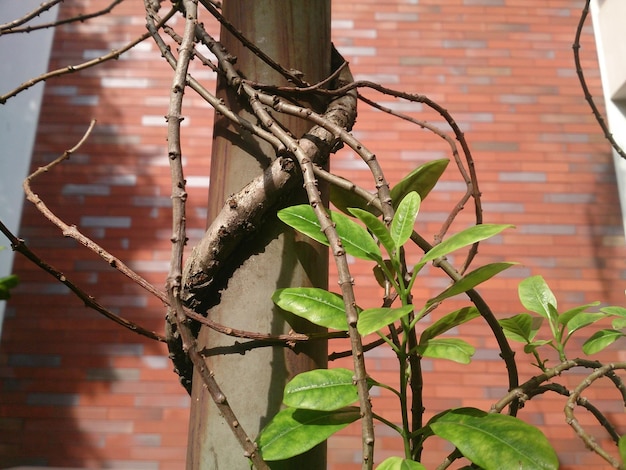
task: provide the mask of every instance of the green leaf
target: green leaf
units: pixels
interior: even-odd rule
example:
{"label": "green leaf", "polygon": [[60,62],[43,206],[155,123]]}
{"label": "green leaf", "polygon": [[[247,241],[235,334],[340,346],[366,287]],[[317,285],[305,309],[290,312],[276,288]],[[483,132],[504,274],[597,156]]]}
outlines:
{"label": "green leaf", "polygon": [[527,313],[522,313],[509,318],[500,319],[498,322],[503,329],[505,336],[510,339],[524,343],[532,341],[539,328],[539,324],[533,332],[533,317]]}
{"label": "green leaf", "polygon": [[558,457],[545,436],[539,429],[511,416],[496,414],[480,414],[471,409],[457,409],[445,413],[437,418],[431,425],[435,434],[449,441],[458,448],[463,455],[475,464],[486,470],[508,470],[521,468],[528,469],[543,469],[547,470],[558,469]]}
{"label": "green leaf", "polygon": [[[335,207],[348,215],[350,208],[359,208],[372,214],[375,216],[380,216],[381,212],[375,207],[356,194],[354,192],[335,185],[331,185],[330,190],[330,200]],[[378,199],[377,195],[371,193],[371,200]]]}
{"label": "green leaf", "polygon": [[518,263],[504,262],[494,263],[482,266],[467,274],[437,296],[429,300],[427,304],[431,305],[469,290],[473,288],[513,265]]}
{"label": "green leaf", "polygon": [[613,329],[620,330],[618,329],[622,329],[626,327],[626,318],[624,318],[620,317],[613,320],[611,325]]}
{"label": "green leaf", "polygon": [[357,325],[357,329],[360,334],[364,336],[379,330],[407,315],[414,310],[412,304],[398,308],[384,308],[386,307],[367,309],[362,311],[359,316]]}
{"label": "green leaf", "polygon": [[449,162],[446,158],[425,163],[411,172],[392,188],[390,192],[394,207],[397,207],[400,201],[409,193],[413,191],[417,192],[421,200],[425,199],[429,193],[434,187],[446,168]]}
{"label": "green leaf", "polygon": [[423,256],[419,263],[425,263],[446,255],[462,247],[471,245],[476,242],[492,237],[507,228],[514,227],[511,225],[485,224],[479,224],[468,228],[450,237],[434,247]]}
{"label": "green leaf", "polygon": [[285,387],[283,402],[289,407],[313,410],[330,411],[338,409],[351,404],[358,400],[358,392],[354,380],[354,372],[347,369],[338,368],[336,369],[321,369],[313,370],[299,374],[292,379]]}
{"label": "green leaf", "polygon": [[[343,246],[347,253],[360,259],[382,261],[382,257],[380,249],[376,243],[366,230],[343,214],[336,212],[331,212],[331,219],[342,242]],[[290,207],[283,209],[278,212],[278,218],[288,225],[302,233],[319,242],[328,246],[329,242],[326,236],[321,230],[321,226],[311,206],[305,204]]]}
{"label": "green leaf", "polygon": [[618,306],[608,306],[600,309],[600,311],[606,314],[611,315],[617,316],[626,317],[626,308]]}
{"label": "green leaf", "polygon": [[536,313],[549,320],[553,315],[549,306],[557,307],[557,300],[542,276],[537,275],[527,278],[521,281],[518,287],[519,298],[523,306],[528,310]]}
{"label": "green leaf", "polygon": [[548,344],[552,343],[552,340],[537,340],[539,341],[534,341],[525,345],[524,347],[524,351],[525,353],[530,354],[537,350],[537,348]]}
{"label": "green leaf", "polygon": [[334,411],[322,411],[287,408],[279,412],[263,429],[257,439],[260,453],[264,460],[269,461],[284,460],[303,453],[323,442],[334,433],[344,428],[361,417],[359,410],[356,406]]}
{"label": "green leaf", "polygon": [[398,207],[391,223],[390,232],[391,238],[393,239],[396,249],[398,249],[406,243],[412,234],[416,218],[419,211],[420,203],[419,195],[415,192],[410,192],[402,200]]}
{"label": "green leaf", "polygon": [[626,336],[619,331],[613,330],[606,329],[595,332],[583,345],[582,349],[585,354],[590,355],[598,352],[607,347],[613,343],[621,337]]}
{"label": "green leaf", "polygon": [[578,330],[594,323],[606,317],[605,313],[591,313],[583,312],[578,314],[572,318],[567,323],[568,332],[567,337],[571,336],[574,332]]}
{"label": "green leaf", "polygon": [[435,338],[427,340],[425,343],[420,343],[417,349],[418,353],[423,357],[446,359],[463,364],[469,364],[475,351],[474,347],[465,341],[460,339],[452,338]]}
{"label": "green leaf", "polygon": [[284,208],[277,213],[279,219],[291,227],[317,241],[325,245],[329,245],[327,238],[321,230],[321,227],[312,207],[307,204],[303,204]]}
{"label": "green leaf", "polygon": [[404,459],[400,457],[394,456],[386,459],[377,466],[375,470],[426,470],[426,467],[419,463],[411,460]]}
{"label": "green leaf", "polygon": [[363,222],[366,226],[376,237],[385,248],[389,254],[393,253],[395,246],[388,229],[380,219],[368,212],[358,208],[350,208],[349,212]]}
{"label": "green leaf", "polygon": [[620,456],[622,463],[626,463],[626,435],[622,435],[619,439],[618,443],[618,447]]}
{"label": "green leaf", "polygon": [[345,307],[342,296],[317,288],[301,287],[303,288],[288,288],[276,290],[272,296],[272,301],[283,310],[290,312],[315,324],[327,328],[343,331],[348,331],[348,326],[345,313]]}
{"label": "green leaf", "polygon": [[451,329],[481,315],[480,314],[476,307],[465,307],[445,315],[423,331],[420,338],[420,343],[422,343],[440,335]]}
{"label": "green leaf", "polygon": [[599,305],[599,302],[594,302],[588,304],[575,307],[562,313],[558,317],[558,322],[563,325],[567,325],[567,324],[572,318],[581,313],[592,307]]}
{"label": "green leaf", "polygon": [[379,247],[370,234],[361,226],[348,217],[338,212],[331,212],[331,219],[335,225],[336,230],[347,253],[357,258],[367,260],[372,260],[378,262],[382,262],[382,255]]}
{"label": "green leaf", "polygon": [[2,285],[10,289],[16,287],[19,283],[19,278],[16,274],[12,274],[5,277],[0,278],[0,285]]}

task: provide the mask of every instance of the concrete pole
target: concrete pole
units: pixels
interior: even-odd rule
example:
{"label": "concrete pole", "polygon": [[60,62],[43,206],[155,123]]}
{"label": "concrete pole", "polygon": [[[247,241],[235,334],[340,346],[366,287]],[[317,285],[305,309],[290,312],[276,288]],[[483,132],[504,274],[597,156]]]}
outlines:
{"label": "concrete pole", "polygon": [[[285,316],[277,312],[270,298],[275,289],[290,286],[308,286],[327,287],[327,248],[308,244],[274,218],[267,221],[266,226],[245,246],[255,254],[241,253],[241,264],[229,280],[218,305],[210,310],[209,316],[216,321],[234,328],[278,334],[313,326],[295,318],[285,322]],[[223,354],[235,341],[204,327],[199,334],[199,349],[216,352],[208,358],[208,363],[245,430],[254,439],[260,430],[280,409],[284,385],[291,377],[305,370],[327,367],[327,344],[323,340],[293,350],[279,346],[257,348],[244,354]],[[330,0],[274,0],[252,1],[226,0],[223,4],[223,15],[250,40],[286,69],[296,69],[304,73],[305,80],[313,84],[329,75],[331,54],[330,33]],[[216,116],[213,139],[209,201],[209,223],[221,209],[227,197],[238,191],[263,170],[275,156],[270,146],[240,132],[225,119]],[[247,470],[250,466],[240,447],[219,415],[199,377],[194,377],[187,468],[191,470]],[[264,83],[288,84],[283,78],[258,59],[222,27],[221,41],[232,55],[237,57],[236,66],[246,78]],[[303,456],[281,464],[272,464],[273,469],[326,469],[326,446],[320,446]],[[281,119],[297,138],[309,130],[312,124],[293,118]],[[238,106],[235,95],[218,81],[218,95],[242,115],[248,114]],[[298,190],[293,199],[293,204],[305,201],[304,193]]]}

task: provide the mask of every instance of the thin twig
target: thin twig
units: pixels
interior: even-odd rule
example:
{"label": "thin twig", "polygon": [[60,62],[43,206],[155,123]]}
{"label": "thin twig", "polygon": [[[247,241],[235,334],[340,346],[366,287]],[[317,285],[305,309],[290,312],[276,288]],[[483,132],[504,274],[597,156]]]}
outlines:
{"label": "thin twig", "polygon": [[172,250],[170,261],[170,269],[167,281],[167,289],[171,307],[168,316],[173,317],[182,340],[183,349],[188,355],[201,377],[215,404],[249,459],[260,470],[269,470],[252,441],[243,428],[209,368],[197,349],[197,344],[191,333],[183,307],[181,296],[182,286],[182,267],[184,248],[187,240],[186,232],[185,202],[187,197],[182,165],[182,155],[180,133],[181,112],[185,88],[187,83],[188,68],[193,55],[195,31],[198,22],[197,13],[197,0],[183,0],[186,22],[170,95],[170,103],[167,117],[168,127],[168,154],[171,172],[173,209],[172,220],[173,225]]}
{"label": "thin twig", "polygon": [[111,12],[115,6],[116,6],[125,0],[113,0],[112,3],[105,8],[95,12],[86,14],[77,15],[73,17],[42,24],[31,26],[27,26],[20,28],[11,27],[3,30],[1,25],[0,28],[0,35],[4,34],[21,33],[29,33],[38,30],[51,28],[70,23],[81,22],[97,17],[105,15]]}
{"label": "thin twig", "polygon": [[[71,65],[42,74],[27,81],[5,94],[0,96],[0,105],[5,103],[9,99],[15,96],[25,90],[40,82],[45,81],[51,78],[77,72],[97,65],[110,60],[117,59],[123,54],[151,36],[151,32],[147,32],[119,49],[113,50],[107,54],[85,62],[75,65]],[[172,8],[154,28],[158,29],[176,13],[176,9]]]}
{"label": "thin twig", "polygon": [[572,44],[576,71],[578,77],[586,100],[591,108],[594,115],[606,138],[614,149],[622,158],[626,159],[626,153],[615,140],[606,123],[595,103],[587,85],[584,75],[583,69],[580,60],[580,40],[584,24],[589,11],[590,0],[586,0],[578,24],[573,45]]}
{"label": "thin twig", "polygon": [[16,31],[10,31],[15,28],[27,22],[36,17],[49,10],[54,6],[63,1],[64,0],[50,0],[43,3],[22,17],[1,25],[0,26],[0,35],[4,34],[8,34]]}
{"label": "thin twig", "polygon": [[23,239],[17,238],[0,220],[0,230],[10,241],[12,250],[19,253],[44,271],[50,274],[60,282],[70,289],[79,299],[83,301],[85,306],[94,310],[121,326],[133,332],[150,339],[162,342],[166,341],[165,337],[147,329],[112,312],[95,300],[95,298],[87,293],[60,271],[53,266],[47,263],[27,246]]}

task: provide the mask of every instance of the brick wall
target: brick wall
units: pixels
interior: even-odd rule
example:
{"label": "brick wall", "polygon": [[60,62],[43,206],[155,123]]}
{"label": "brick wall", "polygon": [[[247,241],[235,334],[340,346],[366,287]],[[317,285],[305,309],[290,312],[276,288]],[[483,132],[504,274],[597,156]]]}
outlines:
{"label": "brick wall", "polygon": [[[470,143],[479,176],[485,219],[491,223],[513,223],[518,227],[481,246],[478,263],[508,260],[520,263],[480,289],[499,317],[521,312],[516,296],[517,282],[530,274],[543,274],[565,307],[594,300],[623,305],[626,252],[609,148],[581,95],[573,66],[571,47],[581,4],[570,0],[462,0],[333,1],[333,41],[349,61],[357,79],[372,80],[400,90],[425,94],[441,103],[455,116]],[[9,305],[0,350],[0,466],[15,464],[136,469],[177,469],[183,467],[189,399],[178,384],[162,346],[129,333],[87,309],[53,279],[18,257],[14,268],[23,281]],[[117,61],[101,67],[47,82],[32,167],[47,163],[78,141],[91,118],[99,119],[93,135],[71,160],[34,183],[35,191],[68,223],[72,223],[157,286],[164,285],[170,246],[170,193],[165,141],[165,122],[171,73],[153,44],[148,41]],[[114,311],[161,333],[164,307],[94,255],[65,237],[27,204],[20,233],[32,248]],[[428,415],[452,406],[488,407],[505,392],[505,369],[483,324],[477,322],[459,331],[477,348],[476,358],[469,367],[442,361],[425,361]],[[355,134],[378,156],[392,184],[422,162],[451,155],[444,141],[361,106]],[[82,24],[61,26],[56,32],[51,69],[95,57],[145,32],[140,3],[124,2],[109,17]],[[204,223],[212,110],[190,92],[185,107],[184,150],[189,194],[191,246],[200,237]],[[547,396],[523,409],[521,417],[542,426],[559,452],[564,468],[607,468],[600,459],[586,453],[562,418],[562,400]],[[451,171],[423,205],[419,226],[430,238],[464,190],[461,180]],[[330,440],[329,468],[347,470],[358,467],[360,440],[357,425]],[[333,162],[333,169],[372,189],[366,167],[349,151],[343,149]],[[377,306],[379,290],[370,277],[370,265],[353,265],[360,306]],[[594,96],[601,96],[592,31],[588,24],[583,34],[583,61]],[[395,382],[394,358],[383,349],[369,354],[370,373],[379,380]],[[421,105],[394,103],[390,97],[364,92],[373,99],[439,125],[442,119]],[[379,426],[377,459],[401,452],[401,442]],[[432,269],[433,276],[419,281],[417,297],[427,299],[447,285],[447,280]],[[104,1],[65,2],[60,11],[62,18],[103,7]],[[387,393],[375,391],[374,411],[393,420],[395,402]],[[424,458],[429,469],[451,448],[434,440]],[[600,389],[589,394],[616,414],[623,409]],[[467,207],[453,231],[470,222],[472,209]],[[520,366],[522,380],[535,373],[530,366]],[[203,72],[199,76],[210,90],[214,78]],[[443,308],[449,311],[465,302],[455,299]],[[331,343],[330,351],[343,350],[347,344]],[[616,348],[605,358],[624,359]]]}

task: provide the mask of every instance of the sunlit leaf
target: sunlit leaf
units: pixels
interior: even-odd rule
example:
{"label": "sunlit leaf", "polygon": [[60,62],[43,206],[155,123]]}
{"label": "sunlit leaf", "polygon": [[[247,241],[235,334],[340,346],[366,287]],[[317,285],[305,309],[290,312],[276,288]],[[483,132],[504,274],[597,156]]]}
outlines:
{"label": "sunlit leaf", "polygon": [[626,318],[621,317],[613,320],[611,324],[612,328],[615,329],[619,330],[620,329],[626,328]]}
{"label": "sunlit leaf", "polygon": [[509,318],[500,319],[498,322],[503,329],[505,336],[510,339],[524,343],[532,341],[539,327],[533,331],[533,317],[527,313],[522,313]]}
{"label": "sunlit leaf", "polygon": [[286,224],[300,232],[321,243],[327,245],[329,245],[327,238],[321,230],[321,227],[312,207],[307,204],[303,204],[285,208],[277,212],[278,218]]}
{"label": "sunlit leaf", "polygon": [[557,300],[542,276],[537,275],[527,278],[521,281],[518,287],[519,298],[523,306],[528,310],[536,313],[547,319],[552,316],[549,305],[552,305],[555,309],[557,306]]}
{"label": "sunlit leaf", "polygon": [[618,306],[608,306],[600,309],[601,312],[611,315],[626,317],[626,308]]}
{"label": "sunlit leaf", "polygon": [[366,226],[376,237],[385,248],[389,254],[393,253],[395,246],[388,229],[380,219],[368,212],[358,208],[350,208],[349,212],[363,222]]}
{"label": "sunlit leaf", "polygon": [[473,306],[471,307],[465,307],[445,315],[424,330],[420,337],[420,343],[436,337],[455,327],[456,327],[476,317],[480,316],[480,312]]}
{"label": "sunlit leaf", "polygon": [[562,313],[558,316],[558,322],[563,325],[567,325],[567,324],[572,318],[585,311],[592,307],[599,305],[599,302],[595,302],[575,307],[566,311]]}
{"label": "sunlit leaf", "polygon": [[364,336],[382,329],[388,325],[393,323],[413,311],[413,305],[408,305],[397,308],[384,308],[386,307],[367,309],[362,311],[359,316],[357,326],[358,332]]}
{"label": "sunlit leaf", "polygon": [[276,290],[272,296],[272,301],[282,309],[303,318],[317,325],[337,330],[347,331],[348,329],[343,298],[336,294],[317,288],[302,287],[300,288],[288,288]]}
{"label": "sunlit leaf", "polygon": [[358,400],[358,392],[354,380],[354,372],[347,369],[338,368],[334,369],[320,369],[304,372],[294,377],[285,387],[283,402],[289,407],[313,410],[330,411],[338,409],[351,404]]}
{"label": "sunlit leaf", "polygon": [[[335,226],[337,232],[347,253],[360,259],[372,260],[377,261],[382,260],[382,256],[379,248],[377,244],[365,229],[343,214],[336,212],[331,212],[331,219]],[[305,205],[292,206],[278,211],[278,218],[288,225],[302,233],[319,242],[328,246],[329,244],[327,237],[321,230],[321,226],[311,206]]]}
{"label": "sunlit leaf", "polygon": [[267,461],[284,460],[303,453],[323,442],[334,433],[344,428],[361,417],[357,407],[350,407],[333,411],[322,411],[287,408],[279,412],[261,432],[257,439],[259,450],[262,458]]}
{"label": "sunlit leaf", "polygon": [[492,413],[475,413],[480,410],[462,408],[445,413],[440,416],[430,425],[435,434],[449,441],[458,448],[464,456],[484,470],[508,470],[521,468],[526,469],[557,470],[559,465],[557,455],[545,436],[539,429],[511,416]]}
{"label": "sunlit leaf", "polygon": [[404,459],[400,457],[394,456],[386,459],[377,466],[375,470],[426,470],[426,467],[419,463],[411,460]]}
{"label": "sunlit leaf", "polygon": [[505,262],[501,262],[499,263],[494,263],[482,266],[467,274],[458,281],[441,293],[428,301],[428,304],[433,304],[467,291],[473,288],[489,279],[508,268],[517,263]]}
{"label": "sunlit leaf", "polygon": [[567,323],[568,333],[568,337],[576,331],[587,326],[592,324],[606,317],[605,313],[591,313],[583,312],[579,313],[570,319]]}
{"label": "sunlit leaf", "polygon": [[423,256],[419,263],[423,263],[437,259],[463,247],[471,245],[476,242],[489,238],[501,232],[507,228],[514,227],[511,225],[485,224],[479,224],[468,228],[458,233],[453,235],[434,247]]}
{"label": "sunlit leaf", "polygon": [[365,229],[350,218],[338,212],[331,212],[331,219],[335,225],[336,231],[340,238],[347,253],[357,258],[367,260],[372,260],[378,262],[382,262],[382,255],[379,247],[373,238]]}
{"label": "sunlit leaf", "polygon": [[464,340],[453,338],[434,338],[428,340],[424,343],[420,343],[417,349],[418,353],[423,357],[445,359],[464,364],[470,364],[471,358],[475,352],[475,348]]}
{"label": "sunlit leaf", "polygon": [[445,170],[449,162],[446,158],[425,163],[411,172],[391,189],[391,195],[394,207],[397,207],[401,200],[409,193],[413,191],[417,192],[421,200],[424,200],[435,185]]}
{"label": "sunlit leaf", "polygon": [[583,344],[582,349],[585,354],[590,355],[599,352],[613,343],[625,335],[619,331],[613,330],[605,329],[596,332]]}
{"label": "sunlit leaf", "polygon": [[394,242],[396,249],[398,249],[406,243],[412,234],[416,218],[419,211],[420,203],[419,195],[415,192],[409,192],[403,199],[399,205],[393,218],[390,229],[390,235]]}

